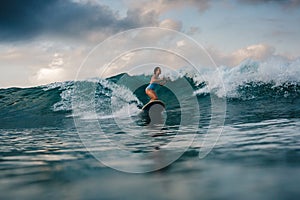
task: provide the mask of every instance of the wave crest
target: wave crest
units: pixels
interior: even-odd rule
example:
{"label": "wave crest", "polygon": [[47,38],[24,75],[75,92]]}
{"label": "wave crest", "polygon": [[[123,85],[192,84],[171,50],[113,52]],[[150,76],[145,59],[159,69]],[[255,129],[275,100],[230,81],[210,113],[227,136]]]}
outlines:
{"label": "wave crest", "polygon": [[287,61],[281,58],[275,57],[264,62],[260,62],[251,60],[250,59],[246,60],[236,67],[221,66],[218,70],[206,70],[202,72],[202,76],[196,78],[197,82],[205,83],[205,86],[195,91],[194,95],[200,95],[211,94],[216,95],[221,98],[253,99],[259,97],[268,97],[272,96],[281,97],[294,97],[299,95],[300,83],[300,59],[292,61]]}

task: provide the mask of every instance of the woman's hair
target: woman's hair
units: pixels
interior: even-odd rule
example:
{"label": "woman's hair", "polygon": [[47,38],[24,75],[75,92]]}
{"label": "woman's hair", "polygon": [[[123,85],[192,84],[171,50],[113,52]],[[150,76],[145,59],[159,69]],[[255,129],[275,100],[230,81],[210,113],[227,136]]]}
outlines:
{"label": "woman's hair", "polygon": [[158,70],[160,69],[160,67],[155,67],[154,72],[155,75],[157,71]]}

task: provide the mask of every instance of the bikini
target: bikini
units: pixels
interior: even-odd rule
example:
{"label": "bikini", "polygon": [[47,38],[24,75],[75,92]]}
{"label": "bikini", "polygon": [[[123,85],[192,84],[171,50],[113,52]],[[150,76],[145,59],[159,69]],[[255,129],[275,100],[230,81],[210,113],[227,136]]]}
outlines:
{"label": "bikini", "polygon": [[155,82],[151,83],[146,87],[146,91],[148,89],[154,90],[158,89],[160,85],[157,83],[153,83]]}

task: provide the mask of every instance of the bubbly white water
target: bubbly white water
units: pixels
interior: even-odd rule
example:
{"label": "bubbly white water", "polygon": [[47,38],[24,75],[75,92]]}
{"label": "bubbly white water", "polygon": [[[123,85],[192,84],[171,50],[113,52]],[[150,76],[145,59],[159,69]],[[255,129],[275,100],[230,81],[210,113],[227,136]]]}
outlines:
{"label": "bubbly white water", "polygon": [[274,87],[281,86],[287,83],[296,85],[300,83],[300,59],[289,61],[285,59],[278,57],[273,57],[266,61],[262,62],[255,61],[251,60],[246,60],[237,66],[233,67],[222,66],[215,70],[210,70],[206,69],[202,70],[201,76],[195,77],[195,80],[199,82],[203,82],[207,83],[207,86],[196,91],[195,90],[195,94],[213,93],[222,98],[225,97],[239,97],[237,90],[239,86],[242,86],[248,83],[267,84],[271,83]]}

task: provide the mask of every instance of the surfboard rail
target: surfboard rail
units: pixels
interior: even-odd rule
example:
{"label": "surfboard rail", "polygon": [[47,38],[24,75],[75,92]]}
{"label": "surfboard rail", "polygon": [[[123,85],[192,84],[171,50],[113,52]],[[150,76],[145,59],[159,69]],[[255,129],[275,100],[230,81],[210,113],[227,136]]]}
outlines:
{"label": "surfboard rail", "polygon": [[163,101],[159,100],[154,100],[152,101],[151,101],[146,104],[142,107],[142,110],[147,111],[152,107],[150,106],[156,105],[154,104],[158,104],[161,105],[164,109],[165,107],[165,103]]}

